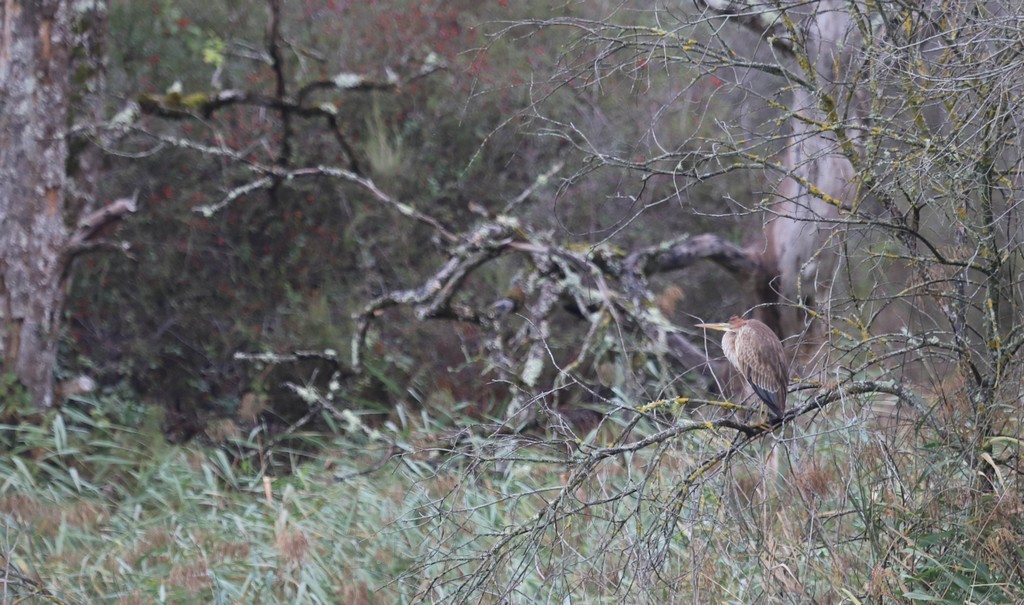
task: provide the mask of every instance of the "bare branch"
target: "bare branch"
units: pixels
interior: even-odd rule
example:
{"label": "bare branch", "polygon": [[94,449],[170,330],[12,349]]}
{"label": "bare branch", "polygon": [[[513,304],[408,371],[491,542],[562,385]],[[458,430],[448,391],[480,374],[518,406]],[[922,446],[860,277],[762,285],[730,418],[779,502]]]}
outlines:
{"label": "bare branch", "polygon": [[84,253],[104,249],[115,249],[126,253],[129,247],[127,243],[115,243],[96,239],[97,234],[106,227],[120,220],[129,214],[136,212],[139,192],[137,191],[129,198],[120,198],[82,217],[66,243],[61,262],[64,266],[63,271],[66,271],[75,257]]}

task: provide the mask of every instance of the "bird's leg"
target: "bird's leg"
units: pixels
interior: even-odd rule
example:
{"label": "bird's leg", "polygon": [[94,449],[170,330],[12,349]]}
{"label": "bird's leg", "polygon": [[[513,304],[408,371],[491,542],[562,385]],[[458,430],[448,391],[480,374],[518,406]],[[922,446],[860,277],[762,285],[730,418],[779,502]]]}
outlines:
{"label": "bird's leg", "polygon": [[771,420],[766,416],[764,406],[760,406],[758,414],[758,421],[752,425],[763,432],[770,432],[774,429],[773,420],[779,418],[773,414]]}
{"label": "bird's leg", "polygon": [[741,422],[725,420],[719,423],[721,427],[735,429],[739,433],[737,434],[749,438],[755,436],[758,432],[756,428],[745,424]]}

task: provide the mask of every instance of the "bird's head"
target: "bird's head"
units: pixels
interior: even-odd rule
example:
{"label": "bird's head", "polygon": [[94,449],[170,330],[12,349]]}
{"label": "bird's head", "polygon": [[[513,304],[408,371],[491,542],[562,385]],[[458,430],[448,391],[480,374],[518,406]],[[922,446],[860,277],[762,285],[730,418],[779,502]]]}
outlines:
{"label": "bird's head", "polygon": [[747,321],[737,316],[733,316],[728,322],[720,323],[696,324],[695,327],[709,329],[726,332],[736,332],[747,323]]}

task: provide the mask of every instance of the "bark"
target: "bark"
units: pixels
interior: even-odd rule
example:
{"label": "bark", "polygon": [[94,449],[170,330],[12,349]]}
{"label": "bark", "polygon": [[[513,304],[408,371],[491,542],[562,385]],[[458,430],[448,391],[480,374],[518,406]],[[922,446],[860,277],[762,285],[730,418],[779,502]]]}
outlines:
{"label": "bark", "polygon": [[[71,58],[70,122],[79,125],[101,124],[105,117],[106,67],[106,48],[108,25],[108,13],[106,0],[83,0],[75,4],[72,19],[73,34],[75,38]],[[70,139],[69,160],[67,165],[68,175],[72,180],[68,199],[66,216],[70,219],[96,210],[99,205],[99,189],[101,169],[105,153],[102,147],[111,145],[111,140],[105,140],[102,145],[93,144],[84,137]],[[93,137],[100,138],[105,136],[97,132]]]}
{"label": "bark", "polygon": [[[764,271],[757,281],[755,289],[761,304],[758,317],[783,337],[802,332],[808,319],[800,307],[815,308],[823,299],[822,295],[830,286],[837,260],[828,241],[833,232],[833,219],[838,218],[840,206],[849,207],[852,195],[851,182],[855,173],[850,157],[851,148],[848,144],[856,131],[856,107],[839,108],[839,114],[830,103],[848,97],[843,89],[851,50],[859,47],[853,24],[842,3],[826,0],[813,5],[814,11],[806,16],[801,31],[800,50],[781,49],[804,54],[807,86],[794,86],[790,106],[796,115],[790,122],[791,130],[784,165],[789,174],[779,185],[765,231],[765,242],[759,254]],[[823,130],[819,124],[837,125],[837,131]]]}
{"label": "bark", "polygon": [[68,114],[70,81],[70,54],[73,40],[70,3],[62,0],[4,1],[0,7],[0,318],[0,341],[3,347],[3,372],[14,372],[38,406],[45,407],[53,404],[58,328],[64,297],[62,278],[69,230],[65,222],[68,148],[64,133]]}
{"label": "bark", "polygon": [[[836,263],[835,255],[828,251],[828,240],[834,224],[830,220],[838,217],[838,208],[811,192],[807,185],[812,185],[836,200],[847,201],[849,197],[849,183],[854,174],[849,160],[836,153],[834,141],[819,133],[809,133],[802,122],[794,121],[794,129],[786,159],[786,167],[795,175],[785,179],[779,184],[771,216],[765,230],[766,244],[760,257],[765,270],[756,282],[760,318],[782,337],[798,333],[803,329],[805,320],[801,307],[815,308],[822,299],[821,293],[828,288]],[[796,103],[803,103],[810,94],[794,93]],[[810,114],[819,114],[818,110],[811,108],[803,110]]]}

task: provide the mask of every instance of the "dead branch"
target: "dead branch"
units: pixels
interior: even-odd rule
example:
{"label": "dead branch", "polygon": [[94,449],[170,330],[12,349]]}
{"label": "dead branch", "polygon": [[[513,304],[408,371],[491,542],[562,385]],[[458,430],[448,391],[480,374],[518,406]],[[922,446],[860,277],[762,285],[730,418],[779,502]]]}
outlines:
{"label": "dead branch", "polygon": [[739,24],[765,39],[774,49],[782,51],[791,57],[800,41],[793,39],[793,33],[786,26],[787,21],[778,17],[779,4],[761,3],[754,0],[749,1],[739,0],[698,0],[697,5],[703,7],[720,16]]}
{"label": "dead branch", "polygon": [[402,215],[427,225],[446,241],[454,243],[460,239],[436,218],[418,210],[409,204],[399,201],[380,189],[372,179],[348,170],[326,166],[309,167],[287,171],[250,162],[250,169],[266,176],[235,188],[218,203],[194,208],[194,212],[209,217],[219,212],[236,200],[254,191],[270,187],[278,180],[285,181],[298,178],[323,177],[330,177],[356,184],[378,201],[388,206]]}
{"label": "dead branch", "polygon": [[101,229],[110,224],[121,219],[125,216],[136,212],[139,192],[137,190],[131,197],[118,199],[88,214],[80,220],[67,245],[67,254],[74,255],[78,248],[94,237]]}
{"label": "dead branch", "polygon": [[357,324],[356,333],[352,346],[352,366],[357,369],[362,367],[361,353],[371,321],[385,309],[398,305],[414,306],[417,319],[454,319],[469,323],[478,323],[487,315],[460,305],[452,305],[451,301],[471,272],[499,254],[510,242],[510,227],[492,223],[485,223],[463,238],[463,242],[454,248],[447,262],[419,288],[393,291],[378,297],[369,303],[355,316]]}
{"label": "dead branch", "polygon": [[104,228],[120,220],[129,214],[136,212],[139,192],[137,191],[129,198],[120,198],[82,217],[65,245],[59,261],[61,266],[61,274],[66,277],[72,265],[72,261],[78,256],[87,253],[102,250],[112,250],[128,253],[130,246],[127,242],[115,242],[96,237]]}
{"label": "dead branch", "polygon": [[[571,247],[539,241],[510,217],[499,216],[493,221],[482,222],[461,239],[462,243],[451,250],[447,261],[419,287],[389,292],[368,303],[356,316],[357,330],[352,343],[353,367],[360,368],[369,326],[387,308],[404,305],[413,307],[417,319],[455,320],[480,325],[493,331],[493,323],[508,314],[495,314],[496,303],[484,310],[449,304],[471,273],[497,257],[514,252],[527,254],[534,269],[508,290],[520,293],[517,299],[501,300],[511,309],[526,308],[530,320],[507,346],[498,338],[489,338],[487,347],[494,360],[492,364],[510,384],[534,387],[551,354],[547,348],[550,315],[560,299],[595,326],[610,318],[610,325],[639,328],[653,351],[665,351],[683,373],[696,372],[706,389],[714,390],[716,376],[729,376],[728,368],[724,362],[709,361],[705,351],[688,340],[658,309],[645,278],[651,274],[683,269],[704,258],[712,260],[736,276],[747,277],[761,269],[751,253],[717,236],[709,234],[687,237],[642,249],[628,255],[601,246],[584,255]],[[519,414],[526,401],[514,393],[505,418]],[[525,345],[527,352],[518,358],[505,352]],[[569,367],[573,367],[590,353],[582,349]]]}
{"label": "dead branch", "polygon": [[288,353],[276,354],[278,353],[254,353],[236,352],[233,359],[244,361],[266,363],[271,365],[285,363],[307,360],[323,361],[327,362],[336,369],[340,368],[341,364],[336,351],[329,349],[321,351],[292,351]]}
{"label": "dead branch", "polygon": [[[288,98],[287,80],[280,45],[281,0],[269,0],[270,16],[267,26],[267,50],[271,60],[271,65],[275,78],[275,98],[281,100]],[[291,111],[281,111],[281,132],[280,151],[274,163],[283,167],[289,165],[293,133]]]}
{"label": "dead branch", "polygon": [[707,233],[694,236],[684,236],[678,239],[639,250],[628,255],[624,264],[627,273],[645,275],[684,269],[698,261],[706,259],[714,262],[730,273],[740,278],[749,278],[760,270],[760,262],[750,250],[740,247],[717,234]]}

